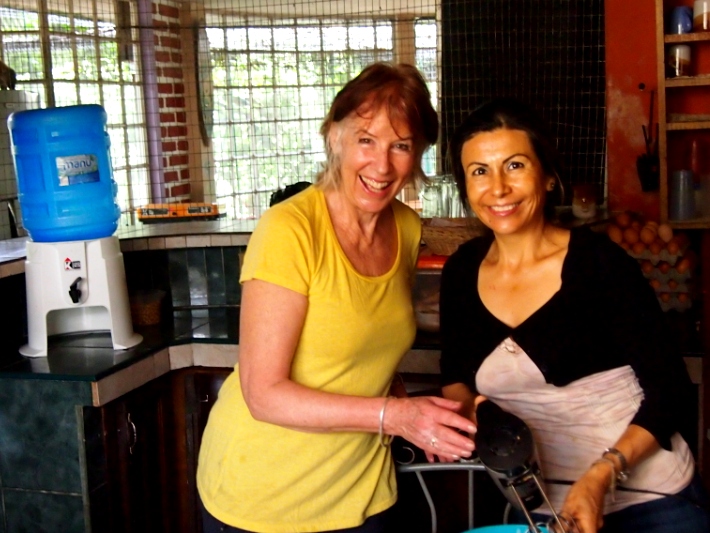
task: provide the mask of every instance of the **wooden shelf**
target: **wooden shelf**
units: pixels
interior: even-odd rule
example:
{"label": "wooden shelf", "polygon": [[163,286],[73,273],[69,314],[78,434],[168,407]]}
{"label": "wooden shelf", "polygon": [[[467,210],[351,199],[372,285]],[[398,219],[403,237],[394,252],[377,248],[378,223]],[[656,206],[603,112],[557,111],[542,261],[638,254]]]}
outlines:
{"label": "wooden shelf", "polygon": [[698,218],[696,219],[691,219],[680,221],[668,220],[668,225],[675,229],[706,229],[710,228],[710,218]]}
{"label": "wooden shelf", "polygon": [[668,34],[664,35],[664,42],[668,44],[688,43],[695,42],[710,41],[710,32],[692,32],[694,33],[680,34]]}
{"label": "wooden shelf", "polygon": [[709,86],[710,86],[710,75],[704,74],[705,75],[691,76],[685,76],[673,78],[666,78],[665,84],[667,88],[680,87]]}
{"label": "wooden shelf", "polygon": [[[687,44],[693,46],[694,53],[706,53],[710,48],[710,31],[693,32],[685,34],[665,34],[667,18],[671,9],[680,4],[693,4],[690,0],[680,2],[668,0],[655,0],[657,93],[658,117],[658,137],[657,142],[659,165],[659,186],[660,220],[668,223],[671,227],[681,229],[710,229],[710,216],[680,221],[669,220],[669,182],[671,171],[669,167],[669,158],[674,161],[679,155],[674,152],[679,149],[675,140],[683,136],[676,132],[710,130],[710,113],[673,113],[669,111],[680,107],[678,103],[683,101],[688,94],[710,98],[710,72],[702,71],[693,76],[666,77],[667,70],[666,57],[670,45],[679,44]],[[651,117],[648,125],[652,125]]]}
{"label": "wooden shelf", "polygon": [[670,131],[699,130],[700,129],[710,129],[710,121],[689,121],[687,122],[668,122],[666,125],[666,129]]}

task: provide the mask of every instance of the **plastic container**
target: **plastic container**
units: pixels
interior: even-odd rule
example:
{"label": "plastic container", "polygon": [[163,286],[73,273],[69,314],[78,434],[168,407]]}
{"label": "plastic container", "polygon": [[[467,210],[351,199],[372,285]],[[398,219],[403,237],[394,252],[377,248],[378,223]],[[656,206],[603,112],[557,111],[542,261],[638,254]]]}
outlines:
{"label": "plastic container", "polygon": [[8,118],[23,224],[34,242],[56,242],[97,239],[111,236],[117,228],[120,212],[116,199],[117,185],[113,178],[110,156],[110,140],[106,129],[107,115],[100,105],[82,105],[16,112]]}

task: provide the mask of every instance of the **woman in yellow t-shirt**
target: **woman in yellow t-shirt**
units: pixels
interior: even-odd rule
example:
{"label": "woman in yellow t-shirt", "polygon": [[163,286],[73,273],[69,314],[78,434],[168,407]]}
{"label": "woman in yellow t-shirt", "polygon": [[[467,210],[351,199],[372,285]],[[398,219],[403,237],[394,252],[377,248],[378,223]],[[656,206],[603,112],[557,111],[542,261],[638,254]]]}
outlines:
{"label": "woman in yellow t-shirt", "polygon": [[386,442],[395,434],[422,448],[432,461],[434,454],[449,460],[470,456],[474,443],[458,431],[471,432],[471,422],[457,413],[460,403],[435,397],[406,398],[406,392],[391,386],[396,367],[413,342],[416,328],[410,293],[422,230],[418,215],[395,198],[407,183],[422,179],[421,155],[438,137],[438,118],[430,103],[430,94],[419,72],[413,66],[377,63],[368,67],[338,93],[321,128],[328,160],[316,184],[267,210],[249,241],[241,275],[242,291],[239,362],[225,383],[211,413],[200,451],[197,481],[203,507],[204,532],[227,531],[269,533],[338,531],[380,533],[395,530],[387,521],[397,497],[393,460]]}

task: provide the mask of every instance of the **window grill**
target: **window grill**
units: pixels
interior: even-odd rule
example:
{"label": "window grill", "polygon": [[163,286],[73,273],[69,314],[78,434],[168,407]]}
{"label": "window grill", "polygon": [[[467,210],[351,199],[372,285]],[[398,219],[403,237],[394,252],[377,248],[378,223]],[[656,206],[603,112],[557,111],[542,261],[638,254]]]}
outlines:
{"label": "window grill", "polygon": [[[354,2],[261,0],[212,0],[202,3],[161,0],[0,0],[0,58],[17,72],[17,89],[38,95],[38,106],[99,103],[108,111],[114,176],[119,185],[119,202],[126,216],[121,224],[136,224],[132,211],[150,202],[215,202],[233,219],[259,218],[274,190],[299,180],[313,181],[325,160],[319,126],[336,92],[369,62],[383,60],[416,64],[425,76],[442,121],[441,142],[424,155],[424,171],[430,176],[448,171],[443,158],[449,134],[461,118],[481,101],[496,95],[512,93],[539,106],[555,128],[570,171],[565,184],[594,182],[604,198],[605,150],[603,1],[541,0],[514,3],[497,0],[391,0]],[[7,152],[0,162],[0,238],[7,238],[6,205],[13,202],[10,184],[15,176]],[[145,64],[141,64],[142,42],[155,47]],[[417,191],[407,190],[402,197],[416,206]]]}
{"label": "window grill", "polygon": [[[313,181],[325,159],[322,139],[319,133],[320,124],[338,90],[366,66],[375,61],[395,61],[395,26],[392,20],[360,18],[354,19],[237,17],[208,12],[206,32],[209,39],[209,51],[214,90],[213,133],[216,199],[235,218],[257,218],[268,206],[269,197],[274,190],[299,181]],[[418,60],[426,70],[435,99],[436,92],[436,22],[432,19],[410,21],[416,29],[415,49],[421,56],[408,58],[410,63]],[[425,164],[431,174],[435,171],[435,158],[429,153]],[[428,47],[416,48],[418,41],[423,41]]]}
{"label": "window grill", "polygon": [[[148,197],[145,123],[140,70],[133,48],[137,46],[137,25],[124,0],[113,3],[58,1],[48,3],[41,0],[24,0],[11,6],[0,6],[0,47],[3,61],[17,72],[16,89],[37,95],[39,107],[64,106],[83,104],[101,104],[107,112],[114,177],[119,185],[118,201],[124,212],[129,213]],[[4,160],[5,166],[2,175],[5,187],[9,192],[6,199],[18,214],[12,162]],[[0,227],[0,239],[13,236],[8,223]],[[128,29],[117,26],[117,11],[123,13],[123,23],[131,21]],[[6,143],[2,148],[7,155],[9,148]],[[0,210],[8,208],[0,200]]]}

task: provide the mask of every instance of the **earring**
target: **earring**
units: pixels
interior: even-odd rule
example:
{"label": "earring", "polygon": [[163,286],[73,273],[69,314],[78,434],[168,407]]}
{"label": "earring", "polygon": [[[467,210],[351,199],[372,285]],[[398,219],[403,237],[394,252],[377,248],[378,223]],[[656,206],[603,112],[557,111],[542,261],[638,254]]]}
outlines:
{"label": "earring", "polygon": [[552,192],[555,188],[555,182],[554,180],[550,180],[548,183],[547,187],[547,191],[550,192]]}

